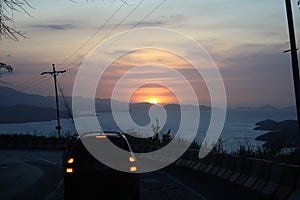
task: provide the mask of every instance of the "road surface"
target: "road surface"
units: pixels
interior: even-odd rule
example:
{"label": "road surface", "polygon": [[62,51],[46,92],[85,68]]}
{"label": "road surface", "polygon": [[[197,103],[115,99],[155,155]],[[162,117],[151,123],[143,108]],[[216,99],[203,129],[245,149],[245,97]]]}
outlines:
{"label": "road surface", "polygon": [[[63,200],[62,160],[62,151],[56,150],[0,150],[0,200]],[[140,194],[141,200],[194,200],[217,199],[257,199],[257,196],[237,188],[223,183],[190,170],[174,167],[170,167],[154,172],[142,174],[140,183],[141,189]]]}

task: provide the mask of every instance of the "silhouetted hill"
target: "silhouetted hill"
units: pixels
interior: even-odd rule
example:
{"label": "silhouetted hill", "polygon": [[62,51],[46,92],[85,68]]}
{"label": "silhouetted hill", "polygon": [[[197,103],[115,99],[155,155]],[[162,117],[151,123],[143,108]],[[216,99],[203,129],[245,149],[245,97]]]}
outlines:
{"label": "silhouetted hill", "polygon": [[255,124],[257,127],[253,129],[256,130],[286,130],[286,129],[290,130],[294,130],[298,128],[298,125],[296,120],[286,120],[278,122],[273,120],[268,119],[263,121],[262,121]]}
{"label": "silhouetted hill", "polygon": [[[1,109],[0,116],[0,123],[19,123],[32,122],[45,121],[56,120],[56,109],[52,108],[43,108],[35,106],[22,105],[18,105],[16,106],[0,106],[0,111]],[[67,112],[66,111],[62,111],[61,113],[60,111],[60,118],[68,118],[69,116]]]}
{"label": "silhouetted hill", "polygon": [[272,120],[269,119],[256,123],[257,128],[256,126],[253,130],[267,130],[271,131],[267,133],[262,135],[255,138],[257,140],[263,141],[267,142],[263,145],[266,147],[272,147],[276,148],[281,147],[296,147],[300,145],[300,136],[298,130],[298,124],[296,120],[289,120],[279,121],[279,122]]}
{"label": "silhouetted hill", "polygon": [[[26,93],[9,88],[0,86],[0,99],[1,97],[0,106],[3,107],[10,107],[10,111],[9,115],[16,116],[20,113],[15,106],[32,106],[36,113],[38,109],[48,109],[52,108],[54,110],[56,109],[55,98],[54,96],[44,96],[33,94]],[[262,119],[266,119],[270,116],[280,115],[281,116],[288,114],[290,117],[290,113],[295,113],[296,117],[296,111],[294,106],[281,109],[272,106],[266,105],[267,106],[255,107],[239,107],[228,110],[227,115],[230,119],[231,116],[236,117],[251,117],[262,116],[258,120]],[[100,99],[98,98],[94,100],[95,104],[96,112],[111,112],[111,103],[113,103],[115,107],[117,112],[123,112],[128,110],[128,103],[122,102],[116,100],[108,99]],[[129,108],[131,112],[141,111],[145,112],[149,111],[152,104],[145,102],[143,103],[138,103],[130,104]],[[59,100],[60,110],[65,110],[72,109],[72,97],[68,96],[64,98],[59,95]],[[167,104],[168,105],[163,105],[166,111],[179,111],[182,105],[184,109],[195,109],[195,106],[191,105]],[[75,97],[80,99],[82,103],[82,111],[86,111],[89,113],[88,109],[84,109],[91,103],[91,99],[84,98],[80,97]],[[209,107],[211,106],[199,105],[200,111],[209,111],[213,108]],[[8,109],[0,109],[0,116],[4,116],[8,114]],[[16,117],[14,122],[20,122],[19,118]],[[43,116],[37,119],[40,121],[43,120]],[[49,120],[49,116],[45,116],[45,120]],[[25,120],[21,120],[22,122]]]}
{"label": "silhouetted hill", "polygon": [[6,87],[1,87],[0,85],[0,97],[1,101],[0,102],[0,106],[9,106],[22,105],[26,105],[42,107],[54,107],[55,103],[48,98],[40,95],[30,94],[22,92]]}
{"label": "silhouetted hill", "polygon": [[252,111],[259,110],[259,111],[264,110],[275,110],[279,109],[275,107],[270,105],[265,105],[263,106],[254,107],[248,106],[239,106],[234,108],[234,110],[245,110],[249,111],[252,110]]}
{"label": "silhouetted hill", "polygon": [[[26,93],[22,92],[6,87],[1,87],[0,85],[0,106],[12,106],[23,105],[34,106],[42,108],[52,108],[56,109],[55,97],[53,96],[44,96]],[[128,104],[126,104],[115,100],[107,99],[102,99],[96,98],[95,101],[95,107],[97,112],[111,112],[110,105],[112,100],[118,111],[124,111],[126,107],[124,106]],[[62,96],[59,96],[59,101],[60,109],[63,110],[67,110],[67,105],[71,110],[72,108],[72,97],[67,96],[63,98]],[[91,102],[90,99],[78,97],[76,97],[81,99],[83,108],[86,106],[85,103],[87,104]],[[2,112],[1,109],[0,112]]]}

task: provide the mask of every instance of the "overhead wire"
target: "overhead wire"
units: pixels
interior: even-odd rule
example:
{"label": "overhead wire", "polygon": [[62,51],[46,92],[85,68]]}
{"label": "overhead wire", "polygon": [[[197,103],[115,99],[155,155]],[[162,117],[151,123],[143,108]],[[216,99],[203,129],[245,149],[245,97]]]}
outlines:
{"label": "overhead wire", "polygon": [[[73,62],[73,64],[83,57],[84,56],[91,50],[99,43],[103,41],[116,29],[134,12],[144,1],[145,0],[141,0],[125,17],[109,32],[97,43],[91,48],[87,51],[85,55],[81,56]],[[154,12],[162,6],[167,0],[163,0],[160,4],[153,9],[133,26],[127,31],[129,31],[136,27],[137,26],[141,23]],[[68,102],[67,102],[63,93],[63,91],[60,85],[59,84],[59,89],[62,96],[63,96],[66,107],[73,122],[74,123],[72,112],[69,106],[68,107]],[[67,68],[66,70],[71,70],[78,66],[76,66],[75,64],[75,66]],[[115,40],[114,44],[116,42]]]}
{"label": "overhead wire", "polygon": [[44,76],[36,75],[37,76],[33,76],[33,77],[22,82],[20,82],[14,85],[13,88],[17,90],[19,90],[27,87],[32,84],[41,80],[45,77]]}
{"label": "overhead wire", "polygon": [[[77,62],[84,57],[93,49],[100,43],[103,41],[114,31],[131,15],[144,1],[145,0],[141,0],[126,16],[122,18],[120,22],[113,27],[114,28],[110,30],[101,40],[96,43],[90,48],[89,49],[86,53],[80,56],[75,60],[71,63],[68,64],[71,65],[72,65]],[[80,65],[76,65],[74,66],[70,66],[70,67],[66,69],[69,70],[75,67],[77,67]]]}
{"label": "overhead wire", "polygon": [[[77,53],[95,37],[105,26],[120,10],[124,5],[126,1],[124,1],[122,5],[108,18],[102,26],[97,29],[95,33],[90,36],[84,43],[69,56],[62,61],[59,65],[69,65],[69,67],[62,69],[71,70],[72,70],[79,66],[80,66],[81,62],[78,61],[86,56],[92,49],[96,47],[99,43],[103,41],[114,31],[135,11],[144,1],[145,0],[141,0],[127,15],[123,17],[119,23],[114,26],[99,42],[94,45],[87,51],[82,55],[81,55],[76,59],[70,63],[68,64],[63,63],[65,62],[71,58]],[[42,83],[47,80],[52,78],[48,76],[47,78],[35,80],[35,78],[28,80],[27,79],[28,83],[26,81],[24,86],[22,83],[18,85],[22,85],[21,88],[26,89],[28,89],[34,86]],[[164,0],[153,9],[139,21],[135,24],[129,29],[126,31],[129,31],[133,29],[143,22],[143,21],[151,15],[164,4],[167,0]],[[115,43],[121,39],[120,37],[118,40],[113,43]],[[73,65],[77,62],[80,62],[78,63],[80,64]]]}
{"label": "overhead wire", "polygon": [[49,80],[53,77],[49,76],[40,76],[42,77],[38,80],[34,82],[32,82],[26,85],[21,88],[18,89],[25,90],[32,88],[34,86],[38,85],[42,83],[46,83],[45,81]]}
{"label": "overhead wire", "polygon": [[[140,20],[125,32],[125,34],[124,34],[111,44],[112,45],[114,44],[122,38],[131,30],[135,28],[140,24],[147,18],[151,15],[164,4],[167,0],[164,0],[154,8],[146,15]],[[97,43],[91,48],[90,49],[87,53],[79,57],[75,62],[76,62],[80,59],[84,57],[89,51],[96,47],[96,45],[103,41],[104,40],[105,40],[108,35],[108,33],[102,40]],[[68,70],[73,70],[75,68],[79,66],[80,65],[74,65],[76,66],[72,66],[67,69]]]}
{"label": "overhead wire", "polygon": [[57,81],[57,85],[62,97],[66,108],[68,112],[68,114],[70,118],[70,120],[71,118],[73,123],[74,121],[72,111],[69,105],[65,96],[62,88],[59,82],[60,81]]}
{"label": "overhead wire", "polygon": [[128,30],[120,37],[112,43],[109,45],[113,45],[114,44],[120,40],[132,30],[138,26],[140,24],[147,18],[152,14],[164,4],[167,0],[163,0],[159,5],[154,8],[151,12],[146,15],[138,22],[134,25]]}
{"label": "overhead wire", "polygon": [[108,23],[121,9],[126,3],[126,1],[123,1],[123,2],[120,7],[116,10],[115,11],[98,29],[78,48],[69,56],[66,58],[61,62],[57,64],[59,66],[65,63],[66,63],[66,61],[73,57],[76,53],[77,53],[86,45],[103,29]]}
{"label": "overhead wire", "polygon": [[[57,65],[61,65],[71,58],[78,52],[94,38],[111,20],[121,9],[126,3],[126,1],[121,1],[123,2],[120,7],[118,7],[106,21],[90,36],[86,41],[69,56],[66,58],[61,62]],[[27,80],[19,83],[15,86],[12,88],[17,89],[23,89],[24,91],[25,87],[27,89],[35,85],[36,84],[34,83],[39,84],[44,81],[41,76],[39,75],[37,75]],[[51,78],[52,77],[46,77],[47,80]],[[41,81],[42,79],[43,81]]]}

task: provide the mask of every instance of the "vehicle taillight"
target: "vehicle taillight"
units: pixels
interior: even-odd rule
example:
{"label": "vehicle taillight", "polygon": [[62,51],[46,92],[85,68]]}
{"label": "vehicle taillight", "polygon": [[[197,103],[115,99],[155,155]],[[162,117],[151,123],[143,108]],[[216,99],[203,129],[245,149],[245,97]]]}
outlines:
{"label": "vehicle taillight", "polygon": [[66,168],[66,172],[69,173],[73,173],[73,168]]}
{"label": "vehicle taillight", "polygon": [[104,135],[97,135],[96,138],[99,139],[106,138],[106,136]]}
{"label": "vehicle taillight", "polygon": [[129,159],[130,162],[135,162],[136,161],[134,157],[130,156]]}
{"label": "vehicle taillight", "polygon": [[137,167],[135,166],[131,166],[130,168],[130,172],[136,172],[137,171]]}
{"label": "vehicle taillight", "polygon": [[69,158],[67,162],[68,166],[66,169],[66,173],[73,173],[74,171],[72,165],[74,162],[74,158]]}
{"label": "vehicle taillight", "polygon": [[[136,172],[137,171],[137,167],[135,166],[131,166],[130,168],[130,172]],[[136,160],[132,155],[131,157],[130,155],[129,160],[132,164],[135,162],[136,162]]]}

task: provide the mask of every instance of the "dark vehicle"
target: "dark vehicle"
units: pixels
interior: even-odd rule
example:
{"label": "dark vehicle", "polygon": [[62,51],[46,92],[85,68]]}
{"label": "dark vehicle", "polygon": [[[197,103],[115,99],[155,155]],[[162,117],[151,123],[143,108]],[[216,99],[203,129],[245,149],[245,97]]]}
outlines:
{"label": "dark vehicle", "polygon": [[[140,187],[139,184],[139,177],[137,161],[132,151],[132,149],[127,139],[124,135],[117,132],[106,132],[100,133],[89,133],[79,136],[74,136],[69,139],[66,150],[63,156],[64,184],[64,196],[65,200],[72,199],[123,199],[138,200]],[[109,139],[113,144],[129,152],[131,156],[121,162],[127,164],[131,172],[124,172],[111,168],[97,160],[87,149],[84,145],[84,140],[92,140],[101,146],[101,142],[106,138]]]}

